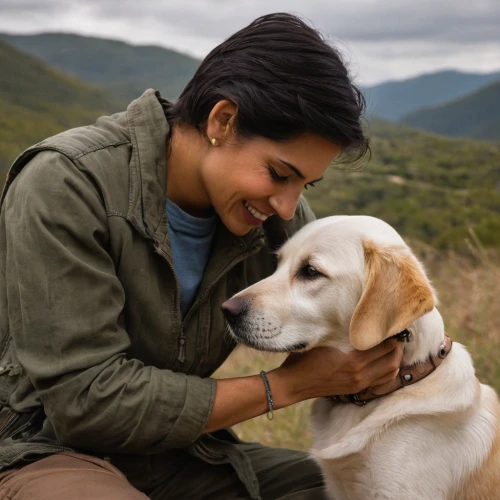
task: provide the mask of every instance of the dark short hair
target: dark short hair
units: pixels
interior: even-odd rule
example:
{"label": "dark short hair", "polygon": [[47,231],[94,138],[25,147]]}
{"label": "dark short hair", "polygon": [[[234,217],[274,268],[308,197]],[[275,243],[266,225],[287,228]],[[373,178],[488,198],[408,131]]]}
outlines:
{"label": "dark short hair", "polygon": [[344,157],[360,159],[368,149],[368,141],[363,132],[361,121],[365,107],[365,101],[361,92],[353,83],[339,52],[324,40],[320,33],[296,16],[285,13],[274,13],[257,18],[249,25],[231,36],[208,54],[176,102],[171,106],[167,116],[171,124],[178,123],[190,124],[203,133],[210,112],[216,103],[224,99],[234,102],[239,109],[234,123],[238,136],[244,138],[260,136],[279,141],[286,141],[307,133],[318,135],[342,147]]}

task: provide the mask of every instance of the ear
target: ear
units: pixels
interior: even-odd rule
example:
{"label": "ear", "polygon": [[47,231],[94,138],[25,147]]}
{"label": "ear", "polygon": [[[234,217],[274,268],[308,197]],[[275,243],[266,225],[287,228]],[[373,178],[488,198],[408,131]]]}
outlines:
{"label": "ear", "polygon": [[234,125],[238,109],[236,104],[228,100],[221,100],[215,104],[209,114],[206,124],[206,135],[210,138],[215,138],[221,141],[231,139],[235,134]]}
{"label": "ear", "polygon": [[409,248],[402,246],[379,247],[372,242],[364,242],[365,269],[366,283],[360,300],[351,319],[350,328],[350,342],[357,350],[365,350],[371,348],[408,327],[411,323],[433,309],[437,301],[432,288],[423,270]]}

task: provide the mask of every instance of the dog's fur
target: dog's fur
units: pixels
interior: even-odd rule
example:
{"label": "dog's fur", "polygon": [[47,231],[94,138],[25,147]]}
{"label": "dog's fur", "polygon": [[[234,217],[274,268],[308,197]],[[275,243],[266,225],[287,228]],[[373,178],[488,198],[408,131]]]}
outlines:
{"label": "dog's fur", "polygon": [[[436,306],[436,297],[421,265],[395,230],[381,220],[363,216],[336,216],[310,223],[289,240],[279,252],[279,266],[272,276],[248,288],[235,296],[240,312],[229,319],[231,330],[238,340],[260,350],[273,351],[289,351],[317,346],[329,346],[345,351],[352,349],[367,350],[406,328],[412,332],[411,342],[405,344],[403,366],[418,363],[437,353],[444,336],[444,325]],[[423,380],[362,406],[335,402],[328,398],[317,399],[313,405],[312,421],[315,440],[311,453],[322,469],[329,494],[334,499],[436,500],[441,499],[490,500],[500,498],[500,408],[497,396],[491,387],[478,383],[469,353],[455,341],[451,352],[439,367]],[[321,275],[310,276],[308,265],[314,267]]]}

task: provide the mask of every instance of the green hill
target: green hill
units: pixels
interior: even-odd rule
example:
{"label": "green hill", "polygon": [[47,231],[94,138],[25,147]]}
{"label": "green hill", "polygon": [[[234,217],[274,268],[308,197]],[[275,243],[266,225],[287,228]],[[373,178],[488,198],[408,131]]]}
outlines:
{"label": "green hill", "polygon": [[[366,168],[353,170],[342,167],[330,169],[324,180],[305,194],[319,217],[335,214],[367,214],[381,217],[393,225],[405,236],[425,241],[434,247],[460,249],[465,247],[472,227],[482,243],[488,246],[500,246],[500,146],[481,141],[445,138],[399,124],[373,120],[370,126],[372,158]],[[116,104],[101,90],[90,87],[1,42],[0,47],[0,178],[10,163],[25,147],[66,128],[93,122],[99,115],[116,109]]]}
{"label": "green hill", "polygon": [[454,71],[442,71],[423,75],[413,78],[400,81],[390,81],[374,86],[365,88],[364,93],[367,99],[369,112],[374,115],[383,119],[396,120],[408,113],[422,107],[440,104],[466,95],[494,81],[500,81],[500,72],[485,74],[477,74]]}
{"label": "green hill", "polygon": [[419,109],[403,117],[401,122],[436,133],[459,137],[469,137],[483,139],[500,140],[500,81],[491,84],[463,98],[437,106]]}
{"label": "green hill", "polygon": [[119,41],[60,33],[47,33],[36,35],[14,35],[0,34],[0,38],[5,40],[16,47],[42,60],[53,67],[93,85],[98,85],[110,91],[125,104],[136,98],[149,88],[158,88],[165,97],[173,99],[178,97],[185,85],[194,74],[200,61],[189,56],[167,49],[156,46],[135,46]]}
{"label": "green hill", "polygon": [[465,249],[471,236],[469,228],[473,230],[485,246],[500,246],[500,147],[492,143],[446,138],[403,126],[375,120],[370,127],[372,158],[366,168],[354,170],[340,165],[330,169],[324,179],[312,189],[306,191],[306,195],[317,215],[321,217],[333,214],[367,214],[382,218],[391,224],[405,236],[426,242],[434,247],[461,250]]}
{"label": "green hill", "polygon": [[0,176],[4,175],[15,156],[28,146],[67,128],[92,123],[98,116],[108,112],[117,110],[119,106],[107,93],[100,89],[90,87],[49,67],[44,63],[16,49],[4,42],[0,41]]}

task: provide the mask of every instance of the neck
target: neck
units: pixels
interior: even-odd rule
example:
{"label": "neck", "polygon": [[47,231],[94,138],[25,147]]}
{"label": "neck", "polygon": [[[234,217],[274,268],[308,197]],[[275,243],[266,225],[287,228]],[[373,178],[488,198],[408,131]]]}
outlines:
{"label": "neck", "polygon": [[167,162],[167,197],[185,212],[196,217],[205,217],[213,215],[213,208],[204,187],[200,174],[200,159],[203,155],[208,143],[195,128],[184,126],[173,127],[170,148],[170,152]]}
{"label": "neck", "polygon": [[435,307],[434,309],[411,324],[408,329],[412,334],[410,342],[405,342],[404,349],[403,366],[413,365],[418,362],[423,362],[431,355],[436,355],[444,338],[444,326],[442,318],[438,311]]}

